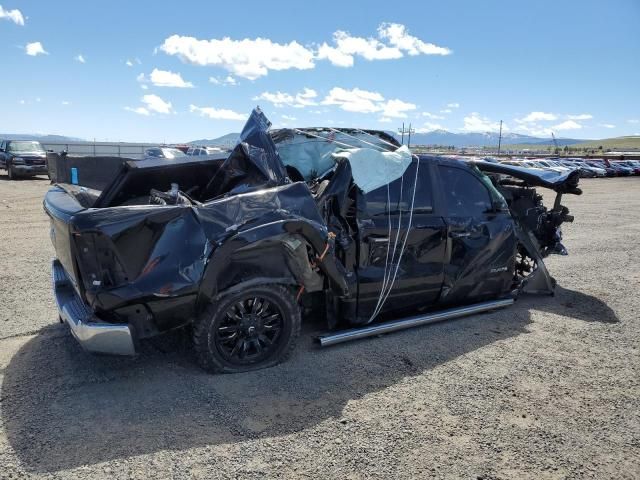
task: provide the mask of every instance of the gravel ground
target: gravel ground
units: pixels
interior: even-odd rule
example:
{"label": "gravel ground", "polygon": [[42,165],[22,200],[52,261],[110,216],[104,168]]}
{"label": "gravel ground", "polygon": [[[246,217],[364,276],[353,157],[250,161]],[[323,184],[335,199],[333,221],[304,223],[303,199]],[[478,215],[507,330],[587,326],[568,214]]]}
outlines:
{"label": "gravel ground", "polygon": [[45,180],[8,181],[0,175],[0,382],[0,478],[249,478],[640,478],[640,386],[639,337],[640,178],[584,180],[584,196],[565,198],[577,221],[565,227],[565,241],[571,256],[550,258],[546,264],[559,282],[556,297],[522,297],[513,308],[321,350],[313,345],[308,330],[291,359],[282,366],[249,374],[218,376],[206,375],[196,366],[185,335],[177,334],[149,344],[135,360],[84,355],[57,318],[50,292],[49,261],[53,253],[41,201],[49,183]]}

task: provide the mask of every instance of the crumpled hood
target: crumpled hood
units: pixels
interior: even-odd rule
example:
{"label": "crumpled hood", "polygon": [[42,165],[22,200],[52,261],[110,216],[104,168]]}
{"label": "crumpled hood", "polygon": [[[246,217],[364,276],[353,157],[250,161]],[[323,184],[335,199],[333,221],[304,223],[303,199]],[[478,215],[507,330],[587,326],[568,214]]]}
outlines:
{"label": "crumpled hood", "polygon": [[583,192],[577,187],[580,176],[580,172],[577,170],[566,172],[558,172],[549,170],[533,169],[523,167],[483,161],[473,161],[472,164],[485,173],[493,173],[507,175],[523,181],[531,186],[536,186],[551,189],[559,193],[567,193],[579,195]]}

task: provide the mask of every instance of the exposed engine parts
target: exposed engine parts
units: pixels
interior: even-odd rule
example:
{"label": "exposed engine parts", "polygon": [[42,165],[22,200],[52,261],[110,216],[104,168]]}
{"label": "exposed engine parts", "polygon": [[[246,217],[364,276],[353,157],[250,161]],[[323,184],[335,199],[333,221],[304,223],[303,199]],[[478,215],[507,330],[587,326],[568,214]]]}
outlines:
{"label": "exposed engine parts", "polygon": [[164,206],[169,205],[191,205],[192,203],[186,196],[180,192],[179,187],[177,183],[171,183],[171,189],[167,192],[162,192],[158,190],[151,189],[149,197],[149,205],[160,205]]}

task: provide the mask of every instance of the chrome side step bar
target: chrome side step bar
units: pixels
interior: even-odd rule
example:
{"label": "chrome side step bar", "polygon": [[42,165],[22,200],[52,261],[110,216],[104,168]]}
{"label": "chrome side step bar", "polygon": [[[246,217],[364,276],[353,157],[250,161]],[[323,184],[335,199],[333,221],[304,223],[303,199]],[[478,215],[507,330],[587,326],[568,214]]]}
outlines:
{"label": "chrome side step bar", "polygon": [[513,298],[504,299],[484,302],[467,306],[449,309],[422,315],[351,329],[320,336],[317,339],[321,347],[325,347],[354,340],[396,331],[446,320],[458,318],[509,306],[515,302]]}

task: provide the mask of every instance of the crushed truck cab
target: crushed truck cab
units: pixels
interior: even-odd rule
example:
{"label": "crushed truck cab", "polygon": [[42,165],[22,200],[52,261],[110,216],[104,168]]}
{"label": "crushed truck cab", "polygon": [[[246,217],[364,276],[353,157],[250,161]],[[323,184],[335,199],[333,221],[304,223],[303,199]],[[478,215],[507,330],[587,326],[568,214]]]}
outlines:
{"label": "crushed truck cab", "polygon": [[[46,194],[43,207],[51,219],[51,236],[57,255],[53,267],[53,286],[62,319],[69,324],[76,338],[90,352],[133,354],[139,341],[186,325],[193,325],[194,344],[200,364],[210,371],[237,372],[274,365],[287,357],[295,345],[304,312],[321,312],[330,329],[345,327],[371,331],[390,319],[441,312],[454,312],[444,318],[505,305],[521,292],[553,293],[555,282],[544,267],[545,255],[567,252],[561,242],[560,224],[573,219],[560,202],[563,194],[579,194],[577,173],[557,174],[486,162],[468,162],[432,156],[415,156],[385,132],[355,129],[312,128],[269,131],[270,123],[258,108],[251,115],[232,153],[166,161],[162,160],[124,161],[118,174],[100,190],[59,183]],[[544,206],[536,186],[555,191],[556,200],[550,209]]]}

